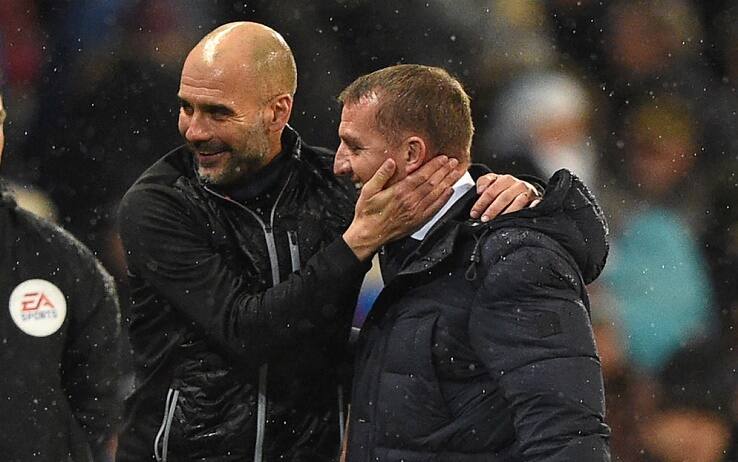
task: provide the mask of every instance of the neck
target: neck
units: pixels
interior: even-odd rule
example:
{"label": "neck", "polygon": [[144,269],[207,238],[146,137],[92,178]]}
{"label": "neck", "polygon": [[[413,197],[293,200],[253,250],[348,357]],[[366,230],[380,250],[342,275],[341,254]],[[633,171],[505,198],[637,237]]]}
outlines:
{"label": "neck", "polygon": [[282,139],[283,130],[280,130],[269,135],[269,146],[270,146],[266,161],[267,165],[283,150]]}
{"label": "neck", "polygon": [[[273,152],[274,144],[265,164],[257,170],[250,173],[233,185],[225,188],[223,192],[227,195],[240,202],[249,201],[268,194],[274,190],[274,185],[280,183],[287,166],[290,155],[281,151]],[[277,146],[282,147],[281,141]]]}

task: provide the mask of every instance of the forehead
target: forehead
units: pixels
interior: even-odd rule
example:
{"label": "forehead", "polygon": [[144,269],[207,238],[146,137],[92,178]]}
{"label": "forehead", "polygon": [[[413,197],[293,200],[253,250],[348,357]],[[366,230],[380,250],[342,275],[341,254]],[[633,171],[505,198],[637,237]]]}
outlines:
{"label": "forehead", "polygon": [[379,102],[375,99],[369,99],[363,98],[357,102],[344,105],[341,116],[341,122],[339,128],[339,133],[351,134],[355,136],[371,133],[378,133],[376,125],[376,116]]}
{"label": "forehead", "polygon": [[250,103],[259,99],[261,86],[254,79],[245,63],[232,62],[232,60],[203,60],[201,56],[189,56],[185,62],[181,76],[178,96],[192,103],[200,103],[209,104],[216,103],[236,106]]}

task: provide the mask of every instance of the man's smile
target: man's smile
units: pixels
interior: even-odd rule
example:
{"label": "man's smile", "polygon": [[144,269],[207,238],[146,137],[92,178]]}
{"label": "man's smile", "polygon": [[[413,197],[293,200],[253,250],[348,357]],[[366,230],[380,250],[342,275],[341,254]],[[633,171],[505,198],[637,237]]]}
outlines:
{"label": "man's smile", "polygon": [[196,159],[199,166],[204,167],[212,166],[221,162],[226,156],[230,154],[230,151],[224,150],[225,151],[211,152],[196,152]]}

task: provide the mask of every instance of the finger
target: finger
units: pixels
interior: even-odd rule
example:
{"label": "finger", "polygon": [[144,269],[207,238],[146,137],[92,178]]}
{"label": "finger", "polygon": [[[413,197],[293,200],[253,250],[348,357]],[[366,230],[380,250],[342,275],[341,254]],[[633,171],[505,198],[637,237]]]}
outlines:
{"label": "finger", "polygon": [[[486,210],[482,214],[481,221],[485,222],[490,220],[499,215],[510,206],[517,197],[524,195],[527,199],[527,191],[518,189],[514,187],[506,189],[498,194],[494,199]],[[483,195],[487,195],[493,188],[489,188]]]}
{"label": "finger", "polygon": [[447,162],[447,167],[436,171],[424,184],[418,187],[420,193],[425,194],[444,191],[454,185],[465,172],[465,171],[457,169],[458,163],[458,159],[452,158]]}
{"label": "finger", "polygon": [[394,174],[396,169],[396,165],[393,159],[387,158],[369,181],[367,181],[362,188],[361,196],[368,197],[372,197],[384,188]]}
{"label": "finger", "polygon": [[449,165],[449,157],[442,155],[433,158],[414,172],[408,175],[402,182],[409,192],[427,183],[429,179],[434,178],[434,175],[447,175],[451,167]]}
{"label": "finger", "polygon": [[454,185],[467,171],[458,169],[459,161],[455,158],[450,158],[448,164],[449,169],[446,175],[441,182],[441,186],[450,187]]}
{"label": "finger", "polygon": [[519,195],[500,213],[502,214],[506,214],[515,212],[523,209],[527,207],[529,203],[529,193],[527,192]]}
{"label": "finger", "polygon": [[418,205],[418,212],[420,219],[419,223],[424,223],[443,207],[453,194],[453,189],[447,188],[439,193],[433,200],[431,196],[426,196]]}
{"label": "finger", "polygon": [[480,195],[470,211],[470,217],[474,219],[479,218],[483,211],[487,210],[490,205],[494,201],[494,196],[488,193],[488,185],[484,190],[478,191]]}
{"label": "finger", "polygon": [[494,173],[489,173],[480,177],[476,182],[477,193],[480,194],[491,184],[495,182],[498,177],[498,175]]}
{"label": "finger", "polygon": [[415,191],[415,201],[417,205],[416,209],[421,210],[428,207],[432,204],[442,195],[452,190],[451,188],[466,171],[457,169],[458,163],[458,159],[450,159],[449,165],[451,169],[447,171],[438,171],[424,184],[419,186]]}
{"label": "finger", "polygon": [[523,181],[523,182],[525,186],[528,190],[530,194],[529,193],[529,197],[534,198],[541,198],[541,196],[537,188],[528,182]]}
{"label": "finger", "polygon": [[433,202],[447,189],[457,181],[463,173],[454,170],[458,165],[458,159],[447,159],[435,163],[431,168],[419,173],[420,169],[412,174],[412,178],[409,176],[404,179],[390,188],[395,188],[395,197],[409,206],[405,208],[411,208],[416,210]]}
{"label": "finger", "polygon": [[[488,219],[492,218],[498,214],[514,199],[515,195],[519,194],[525,191],[525,187],[517,183],[514,177],[507,175],[498,175],[493,182],[488,185],[484,190],[479,193],[480,195],[470,211],[471,218],[477,218],[483,215],[487,211]],[[511,188],[515,188],[514,193],[509,195],[509,201],[503,204],[499,203],[494,207],[491,207],[500,194]]]}

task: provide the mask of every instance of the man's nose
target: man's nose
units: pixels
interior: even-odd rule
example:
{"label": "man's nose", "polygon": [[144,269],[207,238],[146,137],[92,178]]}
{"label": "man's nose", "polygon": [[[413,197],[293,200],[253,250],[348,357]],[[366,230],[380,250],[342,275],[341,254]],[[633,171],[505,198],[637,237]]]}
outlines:
{"label": "man's nose", "polygon": [[336,152],[334,160],[334,165],[333,169],[336,176],[343,176],[351,174],[351,166],[342,144],[341,144]]}
{"label": "man's nose", "polygon": [[188,142],[193,143],[207,141],[212,137],[212,134],[209,125],[203,116],[196,112],[189,118],[189,122],[184,135]]}

